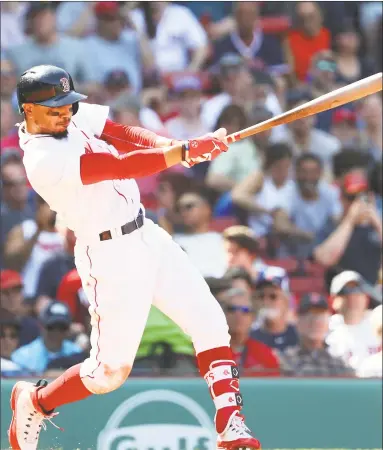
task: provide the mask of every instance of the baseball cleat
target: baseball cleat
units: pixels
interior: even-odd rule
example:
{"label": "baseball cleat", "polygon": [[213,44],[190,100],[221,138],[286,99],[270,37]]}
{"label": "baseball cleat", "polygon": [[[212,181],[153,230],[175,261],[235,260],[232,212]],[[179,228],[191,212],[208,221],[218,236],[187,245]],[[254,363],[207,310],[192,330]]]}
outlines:
{"label": "baseball cleat", "polygon": [[219,435],[217,442],[217,450],[260,450],[261,446],[260,442],[250,434],[251,432],[245,424],[244,419],[241,415],[237,413],[232,417],[230,422],[228,426],[224,432]]}
{"label": "baseball cleat", "polygon": [[41,429],[46,429],[46,425],[44,421],[47,420],[53,424],[57,428],[61,429],[50,420],[59,413],[54,413],[47,415],[42,412],[40,407],[32,400],[32,395],[37,389],[47,386],[46,380],[40,380],[36,385],[23,381],[17,382],[13,388],[11,395],[11,407],[13,414],[11,423],[8,434],[11,449],[18,450],[37,450],[38,441]]}

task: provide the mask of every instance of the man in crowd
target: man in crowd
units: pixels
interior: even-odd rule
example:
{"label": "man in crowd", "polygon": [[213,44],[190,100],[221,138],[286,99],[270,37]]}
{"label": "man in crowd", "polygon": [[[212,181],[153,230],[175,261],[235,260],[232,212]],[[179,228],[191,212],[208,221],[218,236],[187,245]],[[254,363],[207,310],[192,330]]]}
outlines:
{"label": "man in crowd", "polygon": [[323,241],[313,249],[313,257],[315,261],[328,268],[328,278],[332,278],[338,271],[337,266],[343,270],[352,270],[358,272],[372,285],[376,283],[381,262],[382,228],[382,222],[375,205],[368,197],[368,181],[364,172],[356,169],[351,171],[342,178],[341,191],[341,198],[343,209],[343,215],[338,223],[330,224],[329,228],[323,237]]}
{"label": "man in crowd", "polygon": [[35,374],[41,374],[45,372],[50,362],[58,358],[71,355],[82,352],[82,349],[76,344],[67,339],[67,336],[72,319],[68,309],[65,304],[58,302],[52,302],[44,309],[39,318],[43,328],[42,335],[30,343],[19,348],[12,355],[12,360],[21,367],[26,369]]}
{"label": "man in crowd", "polygon": [[197,190],[184,193],[178,200],[178,208],[184,225],[187,231],[184,233],[175,234],[174,239],[186,252],[194,264],[200,271],[204,277],[213,276],[219,277],[223,275],[226,268],[225,255],[222,235],[214,231],[210,231],[210,227],[212,215],[212,203],[210,193],[203,189]]}
{"label": "man in crowd", "polygon": [[256,285],[256,297],[260,306],[259,319],[255,328],[251,333],[251,337],[263,343],[272,348],[284,351],[289,347],[297,345],[298,337],[296,327],[289,322],[290,311],[289,310],[289,302],[288,281],[284,275],[283,268],[278,274],[277,268],[270,268],[262,273],[258,279]]}
{"label": "man in crowd", "polygon": [[229,327],[229,332],[231,336],[231,345],[238,368],[244,375],[251,376],[274,376],[279,375],[279,365],[277,359],[271,349],[265,344],[252,338],[250,335],[252,323],[254,322],[256,312],[254,302],[251,294],[248,290],[234,286],[223,293],[223,306]]}
{"label": "man in crowd", "polygon": [[370,321],[371,312],[369,309],[370,299],[367,293],[368,288],[364,280],[359,273],[352,271],[344,271],[335,277],[332,281],[330,291],[334,297],[333,307],[338,313],[331,318],[330,327],[330,332],[326,341],[329,347],[329,350],[332,355],[340,358],[356,370],[359,369],[366,359],[371,355],[377,353],[380,349],[381,343]]}
{"label": "man in crowd", "polygon": [[40,327],[38,321],[29,315],[28,307],[25,302],[23,294],[23,282],[19,273],[11,270],[2,270],[0,274],[0,295],[1,307],[4,313],[13,315],[18,322],[19,326],[19,333],[20,345],[25,345],[37,338],[40,334]]}
{"label": "man in crowd", "polygon": [[377,377],[382,378],[383,374],[382,365],[382,335],[382,317],[383,313],[382,309],[382,305],[378,305],[372,312],[370,318],[371,322],[371,326],[373,330],[376,334],[380,342],[380,351],[366,358],[366,360],[361,365],[358,371],[358,376],[366,378],[367,377]]}
{"label": "man in crowd", "polygon": [[339,357],[332,356],[325,342],[326,336],[329,330],[330,310],[327,300],[323,295],[316,293],[307,293],[302,298],[298,310],[298,318],[297,327],[299,340],[296,346],[290,347],[283,352],[279,353],[279,357],[282,374],[293,376],[338,376],[353,375],[354,371]]}
{"label": "man in crowd", "polygon": [[[282,245],[279,251],[281,257],[292,256],[305,260],[311,253],[315,242],[320,242],[329,225],[341,215],[341,207],[336,189],[323,180],[323,165],[321,160],[317,155],[306,153],[297,158],[295,165],[296,183],[295,188],[289,202],[281,207],[274,215],[274,230],[282,240]],[[312,236],[311,242],[307,242],[307,232]]]}

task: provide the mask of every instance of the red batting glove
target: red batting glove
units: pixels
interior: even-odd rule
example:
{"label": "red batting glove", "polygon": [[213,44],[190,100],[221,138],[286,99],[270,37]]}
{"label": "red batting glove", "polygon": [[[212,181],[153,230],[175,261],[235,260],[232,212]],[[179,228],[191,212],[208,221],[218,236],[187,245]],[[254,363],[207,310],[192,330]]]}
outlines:
{"label": "red batting glove", "polygon": [[[182,149],[183,151],[182,160],[187,162],[190,160],[196,159],[207,154],[218,156],[217,155],[222,152],[226,152],[228,150],[228,146],[223,142],[217,139],[210,136],[203,137],[188,141],[183,144]],[[209,158],[209,160],[213,158]]]}

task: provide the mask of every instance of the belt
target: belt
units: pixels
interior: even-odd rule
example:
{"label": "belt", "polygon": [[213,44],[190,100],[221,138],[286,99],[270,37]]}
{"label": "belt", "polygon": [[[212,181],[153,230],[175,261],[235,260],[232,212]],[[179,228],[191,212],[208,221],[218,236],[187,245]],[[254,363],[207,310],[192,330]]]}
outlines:
{"label": "belt", "polygon": [[124,235],[129,234],[138,229],[142,227],[144,223],[144,214],[141,208],[136,219],[123,225],[120,227],[114,228],[110,230],[103,231],[99,236],[100,241],[110,240],[110,239],[118,237]]}

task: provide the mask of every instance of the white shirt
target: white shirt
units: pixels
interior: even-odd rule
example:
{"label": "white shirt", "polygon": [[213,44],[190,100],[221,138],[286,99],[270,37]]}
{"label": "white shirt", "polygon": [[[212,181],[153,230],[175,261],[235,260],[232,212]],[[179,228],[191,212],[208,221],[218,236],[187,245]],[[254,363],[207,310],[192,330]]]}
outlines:
{"label": "white shirt", "polygon": [[382,351],[366,358],[357,372],[358,377],[366,378],[370,378],[375,377],[382,378],[383,374],[382,361]]}
{"label": "white shirt", "polygon": [[138,214],[140,207],[140,194],[136,181],[132,179],[116,180],[109,180],[85,186],[82,183],[80,173],[80,156],[88,151],[97,153],[102,152],[109,152],[118,156],[118,151],[114,147],[99,139],[109,113],[109,108],[105,106],[79,103],[79,110],[73,117],[68,129],[68,137],[59,140],[49,135],[31,135],[26,132],[24,124],[19,127],[20,146],[25,151],[23,160],[28,178],[33,188],[48,204],[52,210],[56,211],[65,225],[70,229],[74,231],[78,239],[86,243],[98,237],[99,233],[118,227],[134,219]]}
{"label": "white shirt", "polygon": [[197,268],[204,277],[222,277],[226,269],[226,254],[224,248],[224,244],[222,234],[215,232],[208,232],[204,233],[191,235],[183,234],[176,234],[173,239],[183,248],[188,255],[191,261]]}
{"label": "white shirt", "polygon": [[164,124],[170,136],[175,139],[183,140],[187,140],[192,138],[196,136],[201,136],[207,134],[209,131],[207,127],[200,121],[189,122],[184,117],[178,116],[169,120]]}
{"label": "white shirt", "polygon": [[343,323],[338,319],[332,323],[333,330],[327,337],[326,342],[329,346],[329,353],[336,357],[340,357],[354,369],[358,370],[369,356],[379,352],[381,345],[375,332],[371,324],[370,317],[370,311],[368,311],[364,319],[359,324],[353,325],[347,325]]}
{"label": "white shirt", "polygon": [[[174,4],[169,4],[166,8],[157,26],[156,34],[155,38],[151,40],[151,45],[155,59],[157,68],[162,72],[168,72],[181,71],[187,68],[189,61],[189,51],[205,46],[208,42],[206,32],[191,11],[187,8],[183,6]],[[136,9],[131,12],[131,17],[139,32],[146,32],[146,26],[142,9]]]}
{"label": "white shirt", "polygon": [[[64,236],[56,231],[49,232],[47,231],[42,231],[39,235],[37,240],[33,248],[30,256],[22,272],[22,276],[24,283],[24,295],[27,297],[32,297],[36,295],[37,285],[41,269],[43,265],[53,254],[64,250]],[[24,239],[30,240],[31,238],[37,230],[37,223],[33,220],[27,220],[21,223]]]}
{"label": "white shirt", "polygon": [[[280,208],[284,208],[291,203],[293,197],[295,184],[293,180],[287,180],[283,186],[279,187],[276,186],[270,177],[265,177],[261,190],[255,195],[254,199],[258,205],[266,209],[271,212],[275,209]],[[250,228],[255,232],[255,234],[260,237],[267,234],[273,222],[271,215],[263,214],[254,214],[249,217],[248,223]]]}

